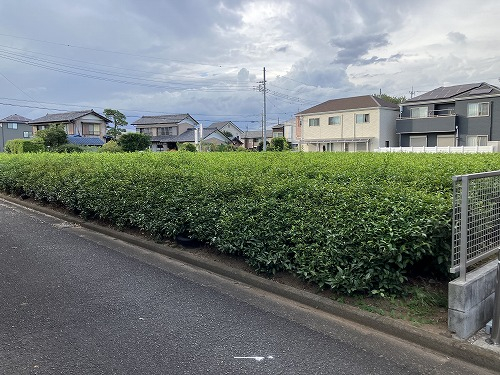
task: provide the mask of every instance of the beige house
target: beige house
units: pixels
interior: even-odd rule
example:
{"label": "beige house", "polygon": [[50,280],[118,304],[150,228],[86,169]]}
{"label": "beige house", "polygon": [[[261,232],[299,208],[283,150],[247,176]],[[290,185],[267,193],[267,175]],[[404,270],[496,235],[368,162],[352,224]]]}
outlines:
{"label": "beige house", "polygon": [[398,140],[396,132],[396,119],[399,114],[399,106],[372,95],[362,96],[330,100],[305,110],[296,114],[296,136],[301,150],[306,151],[373,151],[381,147],[398,146]]}
{"label": "beige house", "polygon": [[42,117],[29,121],[28,124],[32,126],[34,135],[39,130],[45,129],[53,125],[63,125],[66,133],[70,136],[74,136],[95,139],[96,145],[101,145],[106,134],[107,124],[112,121],[92,110],[85,110],[86,111],[63,112],[65,113],[48,114]]}

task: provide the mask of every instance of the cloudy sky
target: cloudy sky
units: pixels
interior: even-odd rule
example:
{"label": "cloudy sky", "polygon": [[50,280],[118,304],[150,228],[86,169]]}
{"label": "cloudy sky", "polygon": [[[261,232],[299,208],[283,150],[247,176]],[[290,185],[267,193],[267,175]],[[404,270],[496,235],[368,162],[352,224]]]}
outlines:
{"label": "cloudy sky", "polygon": [[380,93],[410,97],[441,86],[480,82],[500,85],[500,2],[496,0],[471,1],[467,0],[276,0],[256,1],[234,0],[0,0],[0,119],[15,113],[33,119],[49,113],[88,109],[101,113],[104,108],[117,109],[126,114],[129,124],[144,115],[188,113],[206,126],[216,121],[231,120],[243,130],[260,128],[264,104],[262,86],[264,66],[266,70],[266,105],[268,126],[292,118],[294,114],[329,99]]}

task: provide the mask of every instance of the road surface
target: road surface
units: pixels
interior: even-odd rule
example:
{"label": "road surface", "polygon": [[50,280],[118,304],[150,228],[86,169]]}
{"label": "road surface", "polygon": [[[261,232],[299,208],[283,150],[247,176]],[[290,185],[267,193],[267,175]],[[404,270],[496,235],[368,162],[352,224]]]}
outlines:
{"label": "road surface", "polygon": [[339,320],[329,315],[143,249],[0,199],[0,374],[308,374],[493,374],[487,371],[350,323]]}

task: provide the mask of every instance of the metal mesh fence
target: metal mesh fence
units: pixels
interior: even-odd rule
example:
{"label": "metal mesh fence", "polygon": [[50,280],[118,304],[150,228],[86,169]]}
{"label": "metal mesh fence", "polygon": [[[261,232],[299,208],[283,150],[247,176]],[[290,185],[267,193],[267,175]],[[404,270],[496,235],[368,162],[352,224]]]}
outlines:
{"label": "metal mesh fence", "polygon": [[491,255],[500,249],[500,171],[459,176],[454,176],[453,207],[453,227],[452,262],[450,271],[454,273],[460,271],[460,276],[465,278],[466,267],[471,265]]}

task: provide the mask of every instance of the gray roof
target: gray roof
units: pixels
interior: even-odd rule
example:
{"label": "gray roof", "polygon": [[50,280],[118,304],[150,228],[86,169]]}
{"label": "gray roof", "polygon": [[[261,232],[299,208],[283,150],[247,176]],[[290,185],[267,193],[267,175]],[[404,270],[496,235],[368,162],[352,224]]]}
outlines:
{"label": "gray roof", "polygon": [[13,115],[11,115],[5,118],[0,120],[0,122],[8,122],[23,123],[27,123],[32,120],[25,117],[15,114]]}
{"label": "gray roof", "polygon": [[298,113],[299,114],[309,114],[330,112],[359,109],[372,108],[376,107],[379,108],[400,109],[398,105],[394,103],[386,101],[373,95],[366,95],[364,96],[352,97],[329,100]]}
{"label": "gray roof", "polygon": [[[241,138],[245,139],[258,138],[262,138],[262,131],[260,130],[256,130],[258,131],[249,131],[245,132]],[[266,130],[266,138],[272,138],[273,132],[272,134],[272,130]]]}
{"label": "gray roof", "polygon": [[221,129],[225,126],[229,124],[230,124],[235,127],[241,132],[243,132],[231,121],[225,121],[221,122],[216,122],[211,124],[208,128],[215,128],[220,130]]}
{"label": "gray roof", "polygon": [[91,109],[91,110],[80,111],[66,112],[62,113],[48,114],[42,117],[36,119],[29,122],[30,124],[45,123],[69,122],[90,114],[94,115],[101,118],[104,121],[108,123],[112,121],[110,120]]}
{"label": "gray roof", "polygon": [[138,125],[145,125],[166,124],[177,124],[189,117],[192,120],[197,123],[197,121],[192,118],[189,114],[172,114],[174,115],[169,115],[147,116],[143,116],[131,124],[135,126]]}
{"label": "gray roof", "polygon": [[405,103],[410,102],[415,102],[462,98],[477,95],[496,94],[500,94],[500,90],[498,87],[484,83],[476,83],[459,85],[444,87],[439,87],[423,94],[407,100]]}
{"label": "gray roof", "polygon": [[101,146],[105,143],[104,142],[103,140],[97,137],[84,137],[77,135],[73,135],[75,136],[68,136],[68,142],[72,144],[80,145],[85,146]]}

